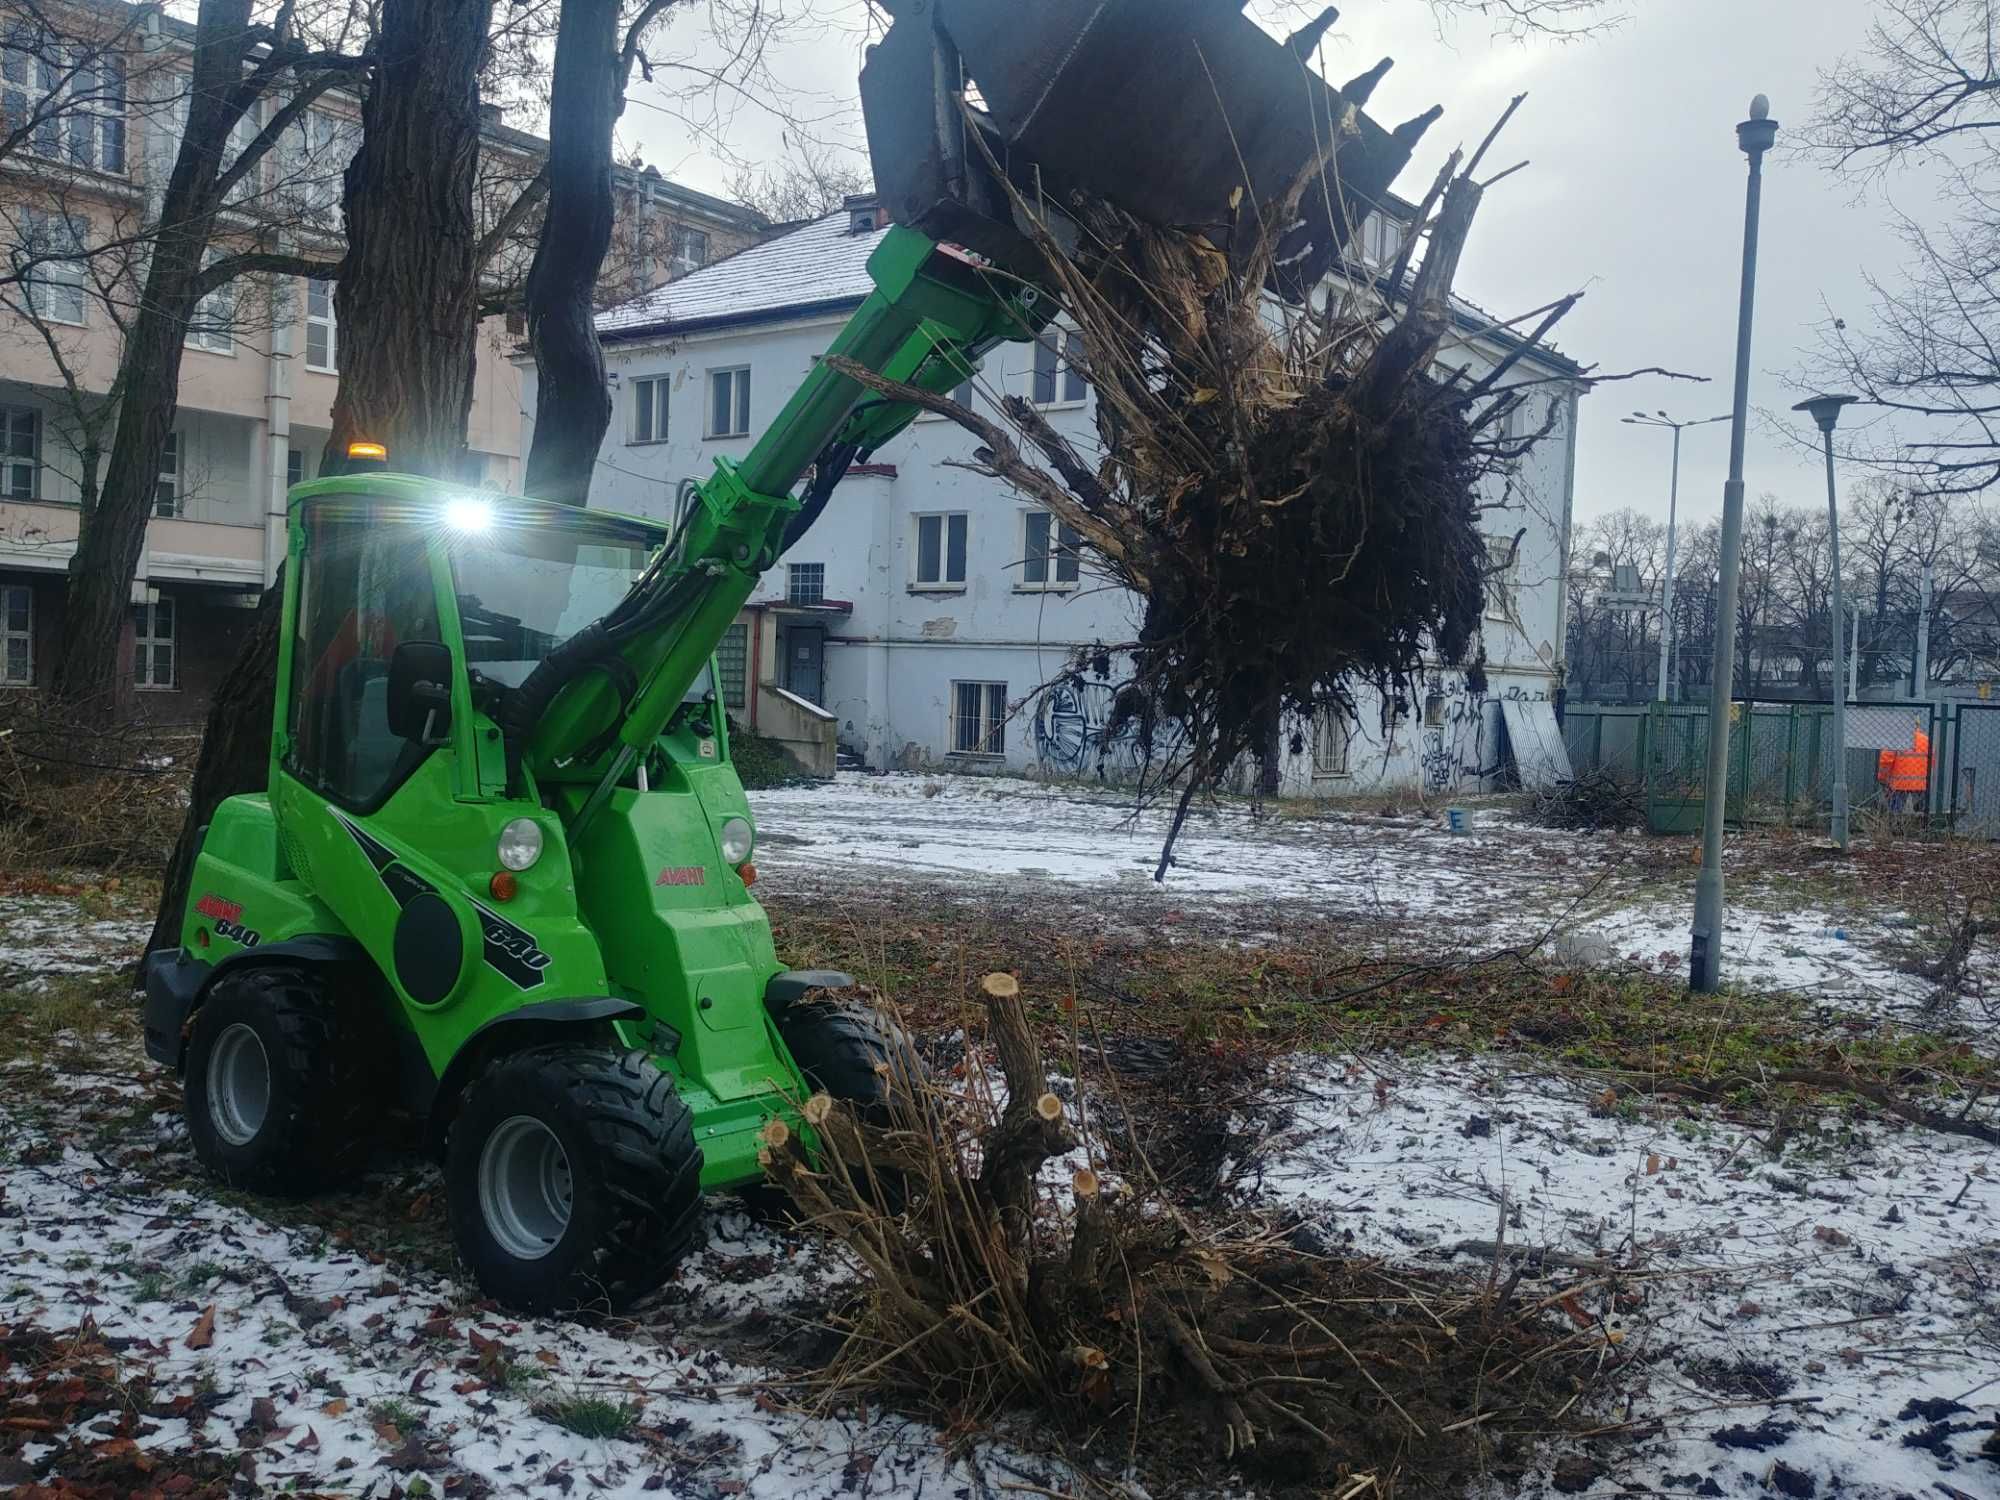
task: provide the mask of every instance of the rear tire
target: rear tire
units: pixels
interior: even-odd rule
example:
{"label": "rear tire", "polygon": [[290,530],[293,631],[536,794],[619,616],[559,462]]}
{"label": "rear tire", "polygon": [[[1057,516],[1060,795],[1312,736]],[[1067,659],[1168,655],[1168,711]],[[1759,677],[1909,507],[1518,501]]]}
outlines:
{"label": "rear tire", "polygon": [[913,1083],[922,1078],[922,1065],[905,1039],[879,1011],[831,1000],[790,1006],[777,1018],[778,1030],[795,1063],[814,1089],[853,1106],[858,1116],[871,1125],[889,1124],[891,1083],[894,1069],[899,1065]]}
{"label": "rear tire", "polygon": [[483,1290],[503,1303],[530,1312],[619,1309],[661,1285],[688,1252],[701,1229],[701,1153],[693,1138],[692,1114],[667,1077],[641,1053],[572,1044],[531,1048],[502,1058],[474,1083],[450,1128],[445,1167],[449,1218],[458,1252]]}
{"label": "rear tire", "polygon": [[227,971],[215,980],[195,1015],[184,1075],[184,1111],[197,1158],[227,1185],[267,1194],[303,1196],[355,1175],[366,1164],[380,1112],[358,1040],[360,1017],[343,1012],[331,997],[325,977],[310,966],[267,964]]}
{"label": "rear tire", "polygon": [[[778,1030],[793,1059],[813,1089],[851,1106],[857,1118],[865,1124],[885,1128],[893,1122],[892,1084],[899,1069],[907,1085],[920,1086],[926,1071],[907,1039],[881,1012],[860,1004],[831,1000],[791,1005],[777,1017]],[[879,1167],[875,1176],[883,1199],[879,1206],[885,1213],[898,1214],[907,1206],[910,1186],[901,1172]],[[769,1215],[777,1203],[768,1196],[753,1208]]]}

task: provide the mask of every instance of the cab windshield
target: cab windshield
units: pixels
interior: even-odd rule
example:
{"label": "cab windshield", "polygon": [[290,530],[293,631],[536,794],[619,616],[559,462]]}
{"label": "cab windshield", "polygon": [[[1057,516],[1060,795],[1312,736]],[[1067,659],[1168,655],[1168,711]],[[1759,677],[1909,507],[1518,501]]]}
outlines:
{"label": "cab windshield", "polygon": [[583,515],[554,524],[535,518],[518,518],[499,507],[473,508],[454,530],[449,552],[468,666],[506,686],[518,686],[553,648],[610,611],[625,595],[645,567],[659,539],[629,522]]}

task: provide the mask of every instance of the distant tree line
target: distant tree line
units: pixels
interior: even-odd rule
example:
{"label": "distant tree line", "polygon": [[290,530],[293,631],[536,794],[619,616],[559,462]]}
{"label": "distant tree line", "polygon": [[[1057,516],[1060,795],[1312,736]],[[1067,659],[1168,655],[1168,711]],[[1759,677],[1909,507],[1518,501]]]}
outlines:
{"label": "distant tree line", "polygon": [[[1854,676],[1861,695],[1879,699],[1919,695],[1927,685],[2000,678],[2000,515],[1970,498],[1912,493],[1885,481],[1873,481],[1842,501],[1843,648],[1859,640]],[[1737,696],[1825,700],[1832,694],[1829,524],[1824,508],[1782,505],[1769,493],[1752,506],[1745,521],[1734,677]],[[1664,522],[1628,507],[1578,527],[1567,581],[1567,688],[1570,701],[1645,701],[1658,693],[1666,530]],[[1676,544],[1670,697],[1703,701],[1709,689],[1716,623],[1718,524],[1683,525]],[[1926,684],[1915,682],[1926,566],[1931,572]],[[1648,601],[1635,608],[1621,583]]]}

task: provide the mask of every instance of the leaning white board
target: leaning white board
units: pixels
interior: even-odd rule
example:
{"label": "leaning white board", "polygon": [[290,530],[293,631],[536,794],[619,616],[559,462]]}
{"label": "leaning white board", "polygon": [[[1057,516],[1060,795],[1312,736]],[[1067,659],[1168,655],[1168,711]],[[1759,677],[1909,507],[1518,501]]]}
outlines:
{"label": "leaning white board", "polygon": [[1549,790],[1572,777],[1571,761],[1549,701],[1505,699],[1501,702],[1503,723],[1523,789],[1533,791]]}

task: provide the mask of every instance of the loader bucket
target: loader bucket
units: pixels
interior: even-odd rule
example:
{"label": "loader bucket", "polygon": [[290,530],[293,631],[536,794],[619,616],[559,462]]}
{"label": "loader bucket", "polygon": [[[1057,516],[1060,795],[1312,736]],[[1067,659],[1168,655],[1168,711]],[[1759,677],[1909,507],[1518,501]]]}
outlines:
{"label": "loader bucket", "polygon": [[[1283,239],[1274,289],[1295,298],[1321,278],[1375,200],[1386,191],[1438,109],[1388,131],[1359,109],[1390,64],[1387,60],[1338,89],[1321,80],[1308,63],[1318,36],[1334,18],[1331,9],[1285,43],[1270,36],[1225,0],[895,0],[896,20],[863,67],[862,97],[877,188],[892,218],[1018,266],[1025,251],[1004,194],[967,130],[978,130],[1010,180],[1033,202],[1060,211],[1074,193],[1100,198],[1145,221],[1207,232],[1216,244],[1241,250],[1248,236],[1230,225],[1283,195],[1326,147],[1352,108],[1353,124],[1320,182],[1309,186]],[[983,108],[969,126],[955,99],[970,81]]]}

